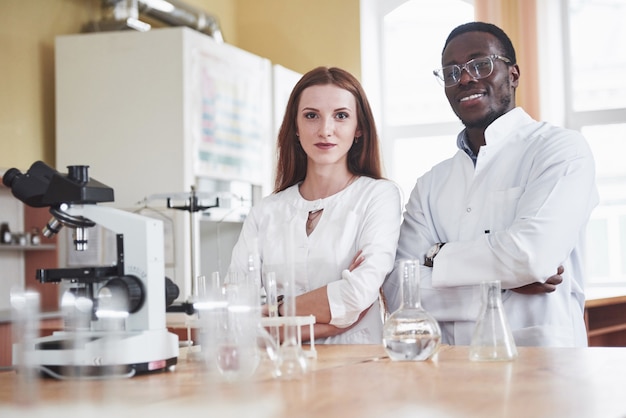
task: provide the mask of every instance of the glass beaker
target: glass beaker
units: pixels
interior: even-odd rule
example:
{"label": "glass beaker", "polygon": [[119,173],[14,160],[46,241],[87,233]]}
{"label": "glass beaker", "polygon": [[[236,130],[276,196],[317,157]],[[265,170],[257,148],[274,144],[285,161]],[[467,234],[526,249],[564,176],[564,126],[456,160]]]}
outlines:
{"label": "glass beaker", "polygon": [[437,321],[427,312],[421,306],[419,288],[419,265],[416,260],[402,260],[398,270],[401,283],[402,304],[399,309],[390,315],[383,326],[383,342],[385,350],[391,359],[395,361],[423,361],[432,357],[436,352],[440,344],[441,332]]}
{"label": "glass beaker", "polygon": [[481,288],[482,306],[478,317],[471,341],[469,358],[473,361],[507,361],[514,360],[518,355],[515,343],[503,308],[502,299],[501,285],[499,280],[481,282]]}
{"label": "glass beaker", "polygon": [[260,354],[257,348],[257,330],[260,314],[258,307],[258,292],[253,285],[246,283],[231,283],[225,287],[225,302],[217,317],[211,319],[219,321],[213,329],[215,333],[211,338],[212,347],[206,347],[212,349],[214,357],[211,359],[219,372],[226,380],[237,380],[249,377],[253,375],[260,362]]}

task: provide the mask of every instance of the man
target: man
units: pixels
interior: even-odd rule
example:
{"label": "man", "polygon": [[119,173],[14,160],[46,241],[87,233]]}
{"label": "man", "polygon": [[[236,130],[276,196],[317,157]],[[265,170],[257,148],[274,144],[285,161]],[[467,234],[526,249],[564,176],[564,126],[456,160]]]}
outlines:
{"label": "man", "polygon": [[[480,281],[499,279],[504,290],[502,295],[504,308],[517,345],[560,346],[587,346],[587,339],[583,316],[584,302],[581,244],[587,221],[598,200],[593,157],[585,140],[579,133],[536,121],[515,104],[515,91],[519,83],[520,71],[510,39],[500,28],[487,23],[471,22],[455,28],[446,40],[442,55],[442,67],[434,73],[442,81],[450,106],[466,127],[457,137],[458,152],[451,158],[435,166],[417,181],[405,211],[396,259],[414,258],[424,262],[420,269],[422,306],[440,322],[443,344],[469,345],[480,305]],[[398,308],[400,297],[398,276],[393,272],[386,280],[384,288],[390,312]]]}

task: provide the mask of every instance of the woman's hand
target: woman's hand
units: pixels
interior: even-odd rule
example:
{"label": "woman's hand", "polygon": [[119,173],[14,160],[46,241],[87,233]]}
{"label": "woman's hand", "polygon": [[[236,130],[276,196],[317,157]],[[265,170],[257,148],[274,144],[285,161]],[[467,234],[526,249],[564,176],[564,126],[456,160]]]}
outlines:
{"label": "woman's hand", "polygon": [[[348,327],[344,328],[338,328],[332,325],[319,323],[314,324],[314,330],[315,338],[323,338],[338,335],[344,333],[358,324],[372,307],[373,305],[366,309],[360,314],[358,319],[353,324]],[[302,326],[301,331],[302,341],[307,342],[311,340],[310,330],[309,326]]]}
{"label": "woman's hand", "polygon": [[362,255],[362,250],[359,250],[352,261],[349,267],[349,271],[351,272],[361,265],[363,263],[364,259]]}
{"label": "woman's hand", "polygon": [[[330,308],[327,301],[326,286],[325,286],[296,297],[297,306],[301,311],[296,310],[296,315],[303,315],[314,314],[318,320],[325,321],[330,321]],[[346,329],[335,328],[326,322],[318,322],[314,327],[320,326],[320,333],[324,336],[334,335],[345,331]],[[365,259],[362,255],[362,250],[359,250],[354,257],[349,267],[349,271],[353,271],[361,265]],[[268,316],[268,305],[263,305],[261,309],[262,316]],[[323,299],[326,304],[326,309],[320,313],[320,303]],[[359,318],[359,321],[367,311],[366,309]]]}

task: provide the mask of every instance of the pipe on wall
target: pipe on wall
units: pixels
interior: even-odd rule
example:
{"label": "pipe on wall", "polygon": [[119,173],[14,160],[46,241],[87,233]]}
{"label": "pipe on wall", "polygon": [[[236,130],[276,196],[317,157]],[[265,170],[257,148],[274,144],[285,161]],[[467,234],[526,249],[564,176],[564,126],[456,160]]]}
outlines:
{"label": "pipe on wall", "polygon": [[218,19],[214,16],[206,13],[179,0],[101,0],[100,18],[89,23],[82,29],[86,32],[93,32],[132,29],[130,30],[146,31],[151,29],[151,25],[140,20],[140,14],[149,17],[171,26],[185,26],[206,34],[212,37],[219,42],[224,42]]}

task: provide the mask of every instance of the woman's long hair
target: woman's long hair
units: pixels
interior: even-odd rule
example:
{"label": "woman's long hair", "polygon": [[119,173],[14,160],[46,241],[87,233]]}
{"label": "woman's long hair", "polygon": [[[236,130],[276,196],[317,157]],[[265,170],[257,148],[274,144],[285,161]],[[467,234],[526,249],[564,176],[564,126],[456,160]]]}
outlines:
{"label": "woman's long hair", "polygon": [[299,142],[297,135],[297,118],[299,104],[302,92],[309,87],[317,85],[335,85],[350,92],[354,97],[356,102],[358,127],[362,134],[353,144],[348,153],[348,169],[353,175],[366,176],[377,179],[382,178],[382,172],[378,136],[372,111],[362,86],[356,78],[346,71],[339,68],[318,67],[305,74],[298,82],[292,91],[287,104],[284,117],[278,135],[278,159],[276,171],[275,193],[279,192],[304,180],[307,170],[307,156]]}

